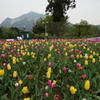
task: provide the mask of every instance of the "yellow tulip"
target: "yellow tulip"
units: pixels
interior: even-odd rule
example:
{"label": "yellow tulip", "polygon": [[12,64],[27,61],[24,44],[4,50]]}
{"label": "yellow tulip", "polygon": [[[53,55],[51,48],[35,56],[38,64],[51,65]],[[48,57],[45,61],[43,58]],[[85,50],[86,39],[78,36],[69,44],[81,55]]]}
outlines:
{"label": "yellow tulip", "polygon": [[88,65],[88,60],[85,60],[85,65]]}
{"label": "yellow tulip", "polygon": [[11,65],[9,64],[7,64],[7,69],[10,70],[11,70]]}
{"label": "yellow tulip", "polygon": [[27,52],[27,56],[30,56],[30,54],[31,53]]}
{"label": "yellow tulip", "polygon": [[17,76],[17,71],[14,71],[13,73],[13,77],[16,78]]}
{"label": "yellow tulip", "polygon": [[51,72],[51,67],[49,67],[48,70],[48,72],[52,73]]}
{"label": "yellow tulip", "polygon": [[15,64],[16,64],[16,60],[12,60],[12,63]]}
{"label": "yellow tulip", "polygon": [[20,80],[17,82],[21,85],[23,82],[24,81]]}
{"label": "yellow tulip", "polygon": [[96,53],[96,56],[99,56],[99,53]]}
{"label": "yellow tulip", "polygon": [[79,58],[79,54],[78,55],[77,53],[76,58]]}
{"label": "yellow tulip", "polygon": [[30,100],[30,98],[25,98],[22,100]]}
{"label": "yellow tulip", "polygon": [[92,63],[95,63],[95,58],[93,58],[92,61]]}
{"label": "yellow tulip", "polygon": [[90,48],[87,48],[87,51],[90,51]]}
{"label": "yellow tulip", "polygon": [[93,57],[93,55],[90,55],[89,58],[92,59]]}
{"label": "yellow tulip", "polygon": [[49,55],[46,57],[50,58],[51,56],[51,54],[47,54]]}
{"label": "yellow tulip", "polygon": [[44,61],[47,61],[46,57],[45,59],[44,57]]}
{"label": "yellow tulip", "polygon": [[75,94],[77,90],[75,87],[71,86],[70,89],[71,94]]}
{"label": "yellow tulip", "polygon": [[68,56],[68,53],[66,51],[65,56]]}
{"label": "yellow tulip", "polygon": [[85,54],[85,59],[88,59],[88,54]]}
{"label": "yellow tulip", "polygon": [[19,62],[19,59],[17,57],[16,61]]}
{"label": "yellow tulip", "polygon": [[20,60],[23,60],[21,57]]}
{"label": "yellow tulip", "polygon": [[35,58],[34,54],[33,56],[32,54],[32,58]]}
{"label": "yellow tulip", "polygon": [[4,70],[0,70],[0,76],[3,76],[4,74]]}
{"label": "yellow tulip", "polygon": [[24,94],[28,93],[28,87],[26,86],[24,87],[23,87],[22,91]]}
{"label": "yellow tulip", "polygon": [[51,73],[49,71],[45,74],[47,74],[47,78],[50,78],[51,77]]}
{"label": "yellow tulip", "polygon": [[87,90],[89,90],[90,86],[90,82],[91,81],[87,80],[84,85],[84,88]]}
{"label": "yellow tulip", "polygon": [[81,53],[80,56],[81,59],[83,57]]}
{"label": "yellow tulip", "polygon": [[94,53],[93,51],[93,55],[96,55],[95,51]]}

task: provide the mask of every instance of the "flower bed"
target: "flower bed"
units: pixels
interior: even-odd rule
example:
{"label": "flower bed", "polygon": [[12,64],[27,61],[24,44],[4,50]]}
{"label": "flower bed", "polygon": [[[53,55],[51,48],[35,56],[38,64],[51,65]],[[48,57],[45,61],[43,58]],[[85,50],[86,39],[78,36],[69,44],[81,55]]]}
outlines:
{"label": "flower bed", "polygon": [[99,86],[100,80],[100,44],[99,40],[85,40],[80,39],[76,40],[72,39],[66,40],[68,39],[60,39],[42,40],[44,39],[39,40],[35,39],[35,40],[13,41],[1,41],[0,44],[0,100],[100,100],[100,84]]}

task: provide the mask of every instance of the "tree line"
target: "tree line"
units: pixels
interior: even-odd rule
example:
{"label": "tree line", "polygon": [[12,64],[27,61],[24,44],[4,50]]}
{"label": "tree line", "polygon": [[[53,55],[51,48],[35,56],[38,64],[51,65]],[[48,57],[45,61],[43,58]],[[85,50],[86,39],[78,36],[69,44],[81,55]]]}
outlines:
{"label": "tree line", "polygon": [[68,38],[73,37],[71,38],[76,37],[76,38],[87,37],[91,37],[100,36],[100,27],[98,26],[89,24],[86,20],[82,20],[78,23],[74,24],[71,24],[67,19],[64,23],[63,21],[58,22],[54,22],[52,16],[46,16],[45,18],[41,18],[38,20],[36,22],[33,26],[33,30],[32,31],[34,32],[34,36],[42,38],[46,37],[45,36],[45,23],[47,27],[46,26],[47,30],[46,28],[48,34],[48,38],[56,38],[54,37],[61,38]]}
{"label": "tree line", "polygon": [[10,28],[1,26],[0,29],[0,38],[6,39],[7,38],[11,39],[12,38],[16,38],[17,37],[20,30],[21,29],[19,29],[16,27],[12,27]]}

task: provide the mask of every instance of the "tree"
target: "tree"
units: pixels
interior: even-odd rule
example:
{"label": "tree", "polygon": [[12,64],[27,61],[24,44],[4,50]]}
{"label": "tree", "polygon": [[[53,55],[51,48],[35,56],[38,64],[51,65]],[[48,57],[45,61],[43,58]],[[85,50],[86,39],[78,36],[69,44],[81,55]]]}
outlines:
{"label": "tree", "polygon": [[53,21],[56,22],[64,21],[69,17],[67,16],[66,15],[66,11],[70,9],[68,8],[75,8],[76,4],[75,6],[75,0],[48,0],[48,4],[49,3],[46,8],[46,10],[47,14],[51,13],[53,18]]}
{"label": "tree", "polygon": [[19,28],[15,27],[11,27],[10,30],[15,31],[19,34],[21,30]]}
{"label": "tree", "polygon": [[64,34],[66,31],[68,25],[68,21],[64,22],[65,21],[55,22],[53,21],[53,17],[51,16],[46,16],[45,18],[41,18],[38,20],[37,21],[35,25],[33,27],[33,33],[40,34],[45,32],[45,24],[44,23],[48,22],[47,25],[47,32],[49,36],[54,36],[58,37]]}
{"label": "tree", "polygon": [[16,38],[18,34],[17,33],[15,30],[12,30],[7,27],[0,27],[0,38]]}
{"label": "tree", "polygon": [[43,33],[45,29],[43,23],[41,23],[45,20],[43,18],[39,18],[41,19],[38,19],[34,25],[32,31],[34,32],[32,33],[39,34]]}
{"label": "tree", "polygon": [[84,35],[90,34],[89,33],[90,26],[86,20],[81,20],[80,23],[78,23],[74,25],[77,29],[78,33],[77,31],[78,35],[79,38],[81,35],[81,34]]}

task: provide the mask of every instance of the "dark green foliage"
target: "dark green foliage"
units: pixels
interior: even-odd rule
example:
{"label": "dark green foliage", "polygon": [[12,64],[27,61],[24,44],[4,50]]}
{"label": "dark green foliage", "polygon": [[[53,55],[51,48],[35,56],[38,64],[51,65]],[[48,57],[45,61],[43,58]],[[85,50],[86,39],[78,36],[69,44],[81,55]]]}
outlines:
{"label": "dark green foliage", "polygon": [[[53,21],[53,17],[51,16],[46,16],[46,18],[40,18],[33,27],[33,33],[41,35],[42,33],[42,36],[44,32],[45,33],[45,23],[47,27],[48,38],[55,37],[59,37],[65,33],[66,33],[66,32],[68,25],[68,21],[64,21],[56,22]],[[45,34],[43,35],[45,36]],[[49,23],[46,23],[47,22]]]}
{"label": "dark green foliage", "polygon": [[75,8],[75,0],[48,0],[48,4],[49,3],[46,8],[46,10],[47,14],[51,13],[53,17],[54,22],[59,22],[67,19],[69,17],[67,16],[66,15],[66,11],[70,9],[68,8]]}
{"label": "dark green foliage", "polygon": [[18,34],[16,30],[13,29],[13,30],[6,27],[0,27],[0,38],[10,38],[8,39],[12,38],[16,38]]}

